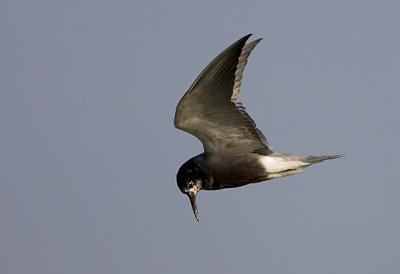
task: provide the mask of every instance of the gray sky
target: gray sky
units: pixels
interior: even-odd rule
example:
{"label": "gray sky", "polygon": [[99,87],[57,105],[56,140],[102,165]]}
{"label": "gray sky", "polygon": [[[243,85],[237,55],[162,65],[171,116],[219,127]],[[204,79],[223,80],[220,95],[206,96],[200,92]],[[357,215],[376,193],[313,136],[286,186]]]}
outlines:
{"label": "gray sky", "polygon": [[[0,273],[8,274],[207,273],[400,273],[400,183],[398,178],[399,148],[400,5],[398,1],[211,1],[73,1],[16,1],[2,0],[0,4]],[[248,32],[264,38],[252,54],[242,82],[242,102],[277,151],[304,154],[327,154],[346,153],[346,157],[309,168],[302,174],[242,188],[199,194],[200,224],[195,221],[186,197],[179,192],[175,179],[176,171],[183,162],[203,150],[197,139],[173,128],[173,119],[176,103],[206,64],[229,44]]]}

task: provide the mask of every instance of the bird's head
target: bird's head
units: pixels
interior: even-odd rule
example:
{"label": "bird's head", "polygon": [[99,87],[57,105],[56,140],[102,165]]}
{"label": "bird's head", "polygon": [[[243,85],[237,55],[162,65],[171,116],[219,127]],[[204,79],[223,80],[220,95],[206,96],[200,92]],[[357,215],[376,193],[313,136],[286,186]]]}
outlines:
{"label": "bird's head", "polygon": [[198,211],[196,201],[197,194],[202,188],[205,177],[199,166],[197,166],[195,162],[191,159],[182,165],[179,170],[177,174],[177,184],[182,193],[187,195],[190,201],[195,217],[199,221]]}

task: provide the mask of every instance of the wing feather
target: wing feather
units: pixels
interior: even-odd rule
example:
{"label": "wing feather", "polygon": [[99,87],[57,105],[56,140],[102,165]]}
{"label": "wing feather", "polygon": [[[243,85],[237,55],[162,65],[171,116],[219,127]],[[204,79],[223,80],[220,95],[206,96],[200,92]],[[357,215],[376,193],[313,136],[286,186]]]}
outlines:
{"label": "wing feather", "polygon": [[175,116],[175,126],[179,129],[183,130],[199,138],[203,145],[205,152],[210,153],[237,153],[255,151],[260,151],[266,155],[272,152],[265,137],[257,127],[254,121],[248,114],[239,99],[240,89],[243,72],[250,54],[255,47],[262,39],[258,39],[246,44],[246,42],[250,36],[250,34],[238,40],[226,49],[213,60],[199,75],[177,105]]}

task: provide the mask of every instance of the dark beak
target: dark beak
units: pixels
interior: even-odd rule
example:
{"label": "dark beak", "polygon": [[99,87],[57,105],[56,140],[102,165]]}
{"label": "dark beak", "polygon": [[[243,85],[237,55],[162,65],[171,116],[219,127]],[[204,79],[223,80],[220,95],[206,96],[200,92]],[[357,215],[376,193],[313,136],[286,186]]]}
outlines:
{"label": "dark beak", "polygon": [[199,222],[198,209],[197,210],[196,198],[196,194],[188,194],[188,196],[190,200],[193,212],[197,221]]}

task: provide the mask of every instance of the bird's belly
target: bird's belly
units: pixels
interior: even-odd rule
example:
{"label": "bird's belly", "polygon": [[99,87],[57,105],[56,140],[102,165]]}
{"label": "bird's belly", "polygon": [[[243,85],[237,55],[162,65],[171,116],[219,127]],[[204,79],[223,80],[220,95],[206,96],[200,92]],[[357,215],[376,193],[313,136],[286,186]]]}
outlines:
{"label": "bird's belly", "polygon": [[245,155],[239,155],[235,157],[226,157],[222,158],[208,159],[208,165],[213,177],[212,183],[209,187],[209,190],[214,190],[218,189],[240,187],[252,183],[264,181],[269,179],[264,167],[257,159],[256,154],[249,154]]}
{"label": "bird's belly", "polygon": [[258,154],[248,154],[235,157],[212,159],[208,159],[209,168],[212,171],[213,183],[204,189],[213,190],[227,188],[241,187],[245,185],[282,177],[292,175],[300,172],[310,164],[289,157],[281,156],[266,156]]}

